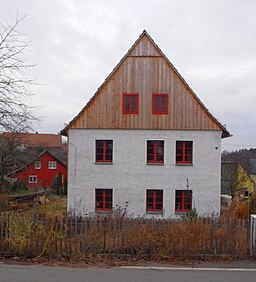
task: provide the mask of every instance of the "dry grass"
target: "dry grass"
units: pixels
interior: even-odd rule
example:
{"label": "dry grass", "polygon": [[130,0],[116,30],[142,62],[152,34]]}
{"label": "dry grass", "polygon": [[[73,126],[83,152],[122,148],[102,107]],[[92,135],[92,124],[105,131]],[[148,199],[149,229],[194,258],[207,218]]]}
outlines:
{"label": "dry grass", "polygon": [[0,249],[0,253],[8,255],[15,255],[29,257],[40,257],[44,256],[59,257],[81,257],[91,255],[103,255],[128,256],[140,259],[166,259],[178,255],[184,255],[225,254],[242,256],[247,254],[248,246],[248,222],[245,218],[246,208],[244,204],[233,206],[231,211],[227,211],[219,218],[199,218],[183,220],[152,220],[129,218],[120,215],[98,216],[83,218],[66,216],[66,199],[59,198],[39,206],[32,210],[21,213],[10,213],[0,214]]}

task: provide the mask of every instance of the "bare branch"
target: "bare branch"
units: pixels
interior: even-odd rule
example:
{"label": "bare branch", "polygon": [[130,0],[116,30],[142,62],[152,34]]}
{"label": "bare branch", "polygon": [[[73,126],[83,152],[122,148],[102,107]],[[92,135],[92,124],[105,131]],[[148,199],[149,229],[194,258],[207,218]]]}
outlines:
{"label": "bare branch", "polygon": [[17,28],[20,23],[26,16],[19,18],[17,14],[16,22],[12,25],[6,25],[0,24],[0,130],[11,131],[22,131],[31,129],[32,120],[40,120],[32,113],[34,108],[34,107],[27,105],[26,99],[33,95],[31,88],[34,83],[33,79],[29,79],[27,76],[26,71],[35,65],[27,64],[23,61],[22,56],[27,50],[31,42],[26,40],[25,35],[19,32]]}

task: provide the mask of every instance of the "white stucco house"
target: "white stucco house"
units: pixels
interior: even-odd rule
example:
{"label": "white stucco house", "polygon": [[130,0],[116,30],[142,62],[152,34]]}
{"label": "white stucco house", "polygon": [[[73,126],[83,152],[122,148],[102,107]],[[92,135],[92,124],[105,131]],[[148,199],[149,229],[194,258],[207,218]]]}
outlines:
{"label": "white stucco house", "polygon": [[168,218],[177,215],[181,215],[195,207],[202,216],[220,212],[221,140],[231,135],[210,113],[167,58],[145,30],[140,36],[99,88],[92,98],[76,117],[63,129],[62,134],[68,135],[68,207],[77,213],[89,214],[93,213],[112,212],[117,208],[126,208],[127,214],[135,216]]}

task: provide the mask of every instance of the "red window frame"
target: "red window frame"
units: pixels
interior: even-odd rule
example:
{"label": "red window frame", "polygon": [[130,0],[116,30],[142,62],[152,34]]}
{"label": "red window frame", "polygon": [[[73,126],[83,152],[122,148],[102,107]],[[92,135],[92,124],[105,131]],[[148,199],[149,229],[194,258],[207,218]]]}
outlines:
{"label": "red window frame", "polygon": [[96,162],[107,162],[111,163],[113,160],[113,140],[96,140],[95,143],[96,150],[95,148],[96,155],[95,158]]}
{"label": "red window frame", "polygon": [[164,141],[162,140],[147,140],[147,163],[164,163]]}
{"label": "red window frame", "polygon": [[123,96],[122,100],[122,104],[123,114],[138,114],[139,110],[139,95],[136,93],[124,93]]}
{"label": "red window frame", "polygon": [[175,212],[186,212],[191,210],[192,208],[192,190],[176,190],[175,193]]}
{"label": "red window frame", "polygon": [[152,94],[152,113],[155,114],[168,114],[168,94]]}
{"label": "red window frame", "polygon": [[192,164],[193,162],[193,141],[176,141],[176,164]]}
{"label": "red window frame", "polygon": [[113,204],[113,190],[111,189],[95,189],[95,210],[100,210],[107,211],[112,210]]}
{"label": "red window frame", "polygon": [[149,212],[162,212],[163,210],[163,190],[157,190],[147,189],[146,192],[146,211]]}

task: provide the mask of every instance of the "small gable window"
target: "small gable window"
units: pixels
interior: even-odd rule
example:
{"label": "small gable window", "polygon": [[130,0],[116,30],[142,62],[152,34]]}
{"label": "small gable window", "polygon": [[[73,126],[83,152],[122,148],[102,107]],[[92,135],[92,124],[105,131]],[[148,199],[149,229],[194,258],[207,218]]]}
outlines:
{"label": "small gable window", "polygon": [[152,113],[155,114],[168,114],[168,94],[152,94]]}
{"label": "small gable window", "polygon": [[96,162],[110,162],[111,164],[113,157],[112,158],[113,153],[113,140],[96,140]]}
{"label": "small gable window", "polygon": [[35,161],[34,165],[35,163],[35,169],[41,169],[41,161]]}
{"label": "small gable window", "polygon": [[123,114],[138,114],[139,110],[139,98],[138,94],[130,94],[124,93],[123,96],[123,102],[122,100],[123,106]]}
{"label": "small gable window", "polygon": [[56,169],[57,168],[57,164],[56,161],[49,161],[48,164],[48,169]]}
{"label": "small gable window", "polygon": [[29,177],[29,183],[37,183],[37,176],[31,175]]}

